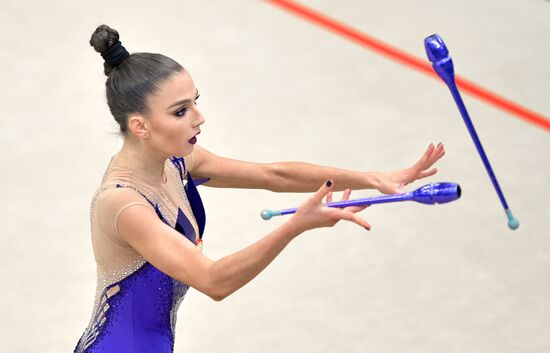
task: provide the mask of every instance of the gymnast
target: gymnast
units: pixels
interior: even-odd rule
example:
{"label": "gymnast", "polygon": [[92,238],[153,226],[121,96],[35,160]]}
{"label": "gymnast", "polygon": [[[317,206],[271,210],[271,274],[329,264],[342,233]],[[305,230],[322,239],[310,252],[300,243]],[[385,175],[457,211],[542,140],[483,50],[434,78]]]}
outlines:
{"label": "gymnast", "polygon": [[[344,191],[342,200],[349,200],[351,189],[374,188],[385,194],[398,193],[410,182],[436,174],[437,170],[431,166],[445,154],[443,144],[430,145],[417,163],[411,167],[391,172],[360,172],[296,162],[252,163],[217,156],[197,144],[197,137],[205,120],[196,105],[199,93],[188,71],[175,61],[161,54],[140,52],[129,54],[122,45],[117,31],[103,24],[92,33],[90,44],[104,59],[107,103],[123,137],[123,146],[110,160],[99,186],[92,198],[90,213],[92,247],[97,267],[97,285],[91,318],[73,352],[156,353],[173,353],[177,310],[190,286],[217,301],[222,300],[256,277],[296,236],[314,228],[331,227],[341,220],[351,221],[370,231],[371,225],[356,214],[367,206],[328,208],[321,201],[332,202],[332,192]],[[274,230],[246,248],[215,261],[201,253],[206,214],[196,186],[202,183],[209,187],[265,189],[276,192],[312,192],[292,216]]]}

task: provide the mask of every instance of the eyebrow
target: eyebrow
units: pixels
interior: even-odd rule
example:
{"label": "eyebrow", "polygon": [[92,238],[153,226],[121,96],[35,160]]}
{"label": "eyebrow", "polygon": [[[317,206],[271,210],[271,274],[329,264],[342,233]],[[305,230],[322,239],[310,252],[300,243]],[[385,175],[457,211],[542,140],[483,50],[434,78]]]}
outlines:
{"label": "eyebrow", "polygon": [[[167,108],[167,110],[171,109],[171,108],[179,105],[183,105],[183,104],[191,102],[191,99],[182,99],[184,100],[180,100],[174,103]],[[199,93],[197,88],[195,98],[196,100],[199,96]]]}

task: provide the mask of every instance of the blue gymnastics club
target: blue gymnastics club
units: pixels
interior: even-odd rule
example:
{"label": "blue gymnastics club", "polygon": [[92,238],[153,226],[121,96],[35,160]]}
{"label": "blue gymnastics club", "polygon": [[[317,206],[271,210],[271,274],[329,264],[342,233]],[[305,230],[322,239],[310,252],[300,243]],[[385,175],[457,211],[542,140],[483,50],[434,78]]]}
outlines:
{"label": "blue gymnastics club", "polygon": [[[373,197],[335,202],[325,204],[326,207],[344,208],[351,206],[359,206],[393,202],[410,201],[414,201],[425,204],[446,203],[456,200],[461,196],[461,188],[457,183],[443,182],[439,183],[433,183],[425,185],[411,192]],[[275,216],[286,215],[295,213],[298,208],[290,208],[281,210],[263,210],[260,215],[264,220],[268,220]]]}
{"label": "blue gymnastics club", "polygon": [[491,180],[507,216],[508,220],[508,227],[513,230],[519,228],[519,221],[513,216],[512,212],[509,208],[501,189],[480,141],[475,130],[454,80],[454,73],[453,62],[445,45],[442,39],[437,33],[424,39],[424,43],[427,55],[433,67],[436,72],[448,86],[456,103],[469,132]]}

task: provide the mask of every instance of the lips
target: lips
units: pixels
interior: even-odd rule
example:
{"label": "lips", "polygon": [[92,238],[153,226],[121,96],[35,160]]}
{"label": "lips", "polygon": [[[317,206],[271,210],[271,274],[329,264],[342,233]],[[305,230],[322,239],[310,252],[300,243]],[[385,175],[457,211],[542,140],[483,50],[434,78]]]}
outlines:
{"label": "lips", "polygon": [[189,143],[191,144],[195,144],[197,141],[197,137],[196,137],[199,133],[200,135],[200,130],[195,136],[188,140]]}

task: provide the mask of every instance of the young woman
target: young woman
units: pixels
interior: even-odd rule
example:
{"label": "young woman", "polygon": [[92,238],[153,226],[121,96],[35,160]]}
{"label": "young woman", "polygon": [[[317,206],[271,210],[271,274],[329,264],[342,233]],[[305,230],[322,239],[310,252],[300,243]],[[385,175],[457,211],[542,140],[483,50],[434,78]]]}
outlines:
{"label": "young woman", "polygon": [[[193,287],[217,301],[222,300],[250,281],[268,265],[294,237],[312,228],[331,227],[342,219],[351,221],[369,230],[370,224],[355,214],[366,207],[328,208],[321,205],[324,197],[328,203],[332,200],[332,192],[344,190],[343,200],[349,199],[351,189],[375,188],[384,193],[400,192],[405,184],[437,173],[431,166],[445,154],[443,145],[430,145],[421,159],[412,167],[389,173],[366,173],[293,162],[262,164],[245,162],[217,156],[196,144],[204,118],[195,105],[199,93],[189,73],[175,61],[161,54],[145,53],[129,54],[121,44],[117,31],[101,24],[93,34],[89,43],[104,57],[107,101],[111,112],[118,123],[124,140],[121,150],[112,157],[99,187],[93,197],[90,213],[93,249],[97,267],[97,288],[91,320],[76,346],[74,352],[159,353],[173,352],[176,312],[188,288]],[[214,262],[201,253],[205,214],[196,186],[200,183],[214,187],[253,188],[284,192],[314,192],[286,222],[248,247]]]}

